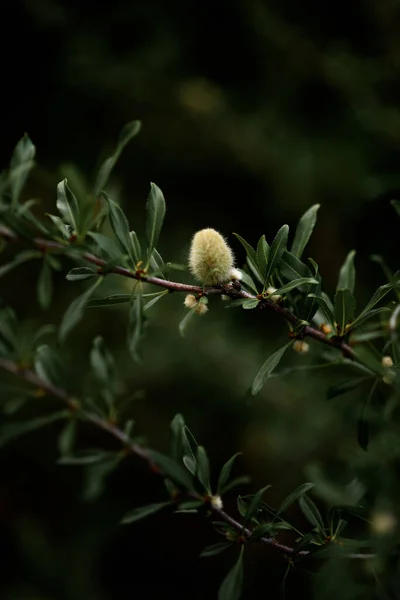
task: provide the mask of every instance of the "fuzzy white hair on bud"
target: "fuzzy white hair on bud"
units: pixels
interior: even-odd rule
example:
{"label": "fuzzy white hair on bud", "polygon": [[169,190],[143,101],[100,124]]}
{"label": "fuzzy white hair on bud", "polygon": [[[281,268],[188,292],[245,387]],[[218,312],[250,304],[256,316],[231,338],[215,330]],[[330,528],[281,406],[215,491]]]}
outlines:
{"label": "fuzzy white hair on bud", "polygon": [[189,253],[189,267],[194,277],[205,285],[214,285],[223,283],[229,281],[233,269],[234,257],[231,249],[221,234],[212,228],[207,228],[199,231],[193,236]]}
{"label": "fuzzy white hair on bud", "polygon": [[194,295],[192,294],[187,294],[185,298],[184,303],[185,307],[189,308],[190,309],[194,308],[198,303],[198,301]]}
{"label": "fuzzy white hair on bud", "polygon": [[293,350],[299,353],[307,353],[309,350],[309,344],[306,342],[300,340],[296,340],[293,344]]}

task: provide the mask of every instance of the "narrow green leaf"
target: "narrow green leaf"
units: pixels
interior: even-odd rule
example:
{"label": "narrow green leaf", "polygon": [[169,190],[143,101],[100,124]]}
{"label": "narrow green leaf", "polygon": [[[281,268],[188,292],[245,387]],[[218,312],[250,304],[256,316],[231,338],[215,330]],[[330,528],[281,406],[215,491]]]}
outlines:
{"label": "narrow green leaf", "polygon": [[37,348],[34,360],[35,371],[39,377],[52,384],[60,387],[64,387],[65,380],[64,379],[64,375],[63,360],[56,350],[44,344]]}
{"label": "narrow green leaf", "polygon": [[0,448],[12,441],[30,432],[60,420],[67,418],[69,415],[69,410],[62,410],[51,414],[26,421],[7,423],[3,423],[0,432]]}
{"label": "narrow green leaf", "polygon": [[335,318],[333,312],[323,296],[319,296],[315,294],[311,293],[307,295],[316,299],[320,308],[324,314],[326,318],[328,323],[333,327],[335,322]]}
{"label": "narrow green leaf", "polygon": [[132,254],[134,261],[135,264],[139,263],[141,259],[141,247],[140,242],[137,235],[135,231],[130,231],[129,233],[132,251]]}
{"label": "narrow green leaf", "polygon": [[359,389],[360,384],[362,384],[368,378],[364,377],[359,377],[344,381],[338,384],[331,386],[327,391],[327,399],[331,399],[342,394],[346,393],[355,389]]}
{"label": "narrow green leaf", "polygon": [[101,166],[98,173],[94,187],[94,194],[96,198],[104,188],[115,165],[122,151],[128,142],[139,133],[141,126],[140,121],[132,121],[124,126],[120,133],[116,149],[113,155],[106,159]]}
{"label": "narrow green leaf", "polygon": [[169,294],[169,290],[165,290],[163,291],[158,293],[144,305],[144,309],[145,311],[149,309],[155,304],[164,296],[165,296]]}
{"label": "narrow green leaf", "polygon": [[34,167],[35,148],[28,135],[24,133],[24,136],[20,139],[15,148],[10,162],[9,181],[11,189],[12,205],[14,208],[18,202],[20,195],[30,171]]}
{"label": "narrow green leaf", "polygon": [[258,491],[252,498],[248,506],[245,514],[244,525],[245,526],[250,522],[253,517],[255,517],[262,501],[262,497],[267,489],[271,488],[271,485],[267,485]]}
{"label": "narrow green leaf", "polygon": [[186,470],[172,458],[162,454],[153,450],[147,450],[148,455],[153,459],[155,463],[167,477],[186,490],[193,490],[193,483],[192,478]]}
{"label": "narrow green leaf", "polygon": [[138,507],[130,511],[125,515],[121,521],[121,524],[128,524],[142,519],[157,512],[158,512],[164,508],[173,504],[170,500],[167,502],[163,502],[150,504],[145,506]]}
{"label": "narrow green leaf", "polygon": [[64,342],[69,333],[77,324],[83,316],[86,304],[89,299],[93,294],[95,290],[102,281],[102,278],[99,278],[92,287],[88,289],[80,296],[73,301],[67,309],[63,316],[59,330],[59,338],[61,342]]}
{"label": "narrow green leaf", "polygon": [[270,377],[272,373],[279,363],[284,354],[292,342],[290,342],[272,354],[264,363],[254,379],[251,391],[251,395],[254,396],[261,390],[266,380]]}
{"label": "narrow green leaf", "polygon": [[312,277],[307,278],[303,277],[304,278],[295,279],[282,286],[275,291],[273,295],[283,295],[292,290],[306,284],[318,285],[319,281]]}
{"label": "narrow green leaf", "polygon": [[[280,274],[284,277],[290,281],[294,279],[299,279],[303,277],[308,278],[312,278],[312,273],[309,267],[306,265],[298,258],[289,251],[285,250],[282,257],[280,268]],[[301,289],[300,291],[306,291]]]}
{"label": "narrow green leaf", "polygon": [[135,362],[141,362],[142,359],[139,348],[140,343],[143,337],[147,319],[144,314],[143,301],[143,297],[140,292],[133,298],[129,315],[129,322],[127,334],[129,351],[132,357]]}
{"label": "narrow green leaf", "polygon": [[390,307],[378,307],[380,308],[373,309],[366,313],[362,316],[357,317],[355,321],[349,326],[348,331],[351,331],[356,328],[358,329],[365,325],[366,322],[380,314],[387,313],[388,318],[391,311]]}
{"label": "narrow green leaf", "polygon": [[184,435],[184,431],[185,423],[183,416],[179,413],[177,413],[172,420],[170,424],[170,452],[173,458],[177,461],[181,459],[183,455],[182,446],[182,440]]}
{"label": "narrow green leaf", "polygon": [[208,557],[213,556],[219,554],[229,547],[231,547],[231,543],[221,542],[220,542],[215,544],[208,546],[201,552],[200,557]]}
{"label": "narrow green leaf", "polygon": [[266,272],[264,287],[267,286],[271,276],[278,267],[280,263],[281,259],[286,248],[289,230],[289,225],[283,225],[279,230],[276,235],[271,245]]}
{"label": "narrow green leaf", "polygon": [[310,523],[310,524],[314,526],[318,532],[324,534],[325,528],[323,520],[320,511],[312,500],[305,494],[299,498],[299,505],[304,515]]}
{"label": "narrow green leaf", "polygon": [[257,307],[260,301],[261,300],[255,299],[247,299],[249,300],[245,300],[242,305],[244,310],[245,308],[246,310],[250,309],[253,309]]}
{"label": "narrow green leaf", "polygon": [[57,184],[57,200],[56,202],[57,208],[60,213],[62,220],[72,228],[74,232],[78,232],[79,224],[79,208],[77,200],[75,196],[68,186],[66,178]]}
{"label": "narrow green leaf", "polygon": [[349,289],[352,294],[354,293],[355,279],[355,273],[354,258],[356,253],[355,250],[351,250],[348,254],[340,270],[340,272],[337,286],[337,290],[342,289]]}
{"label": "narrow green leaf", "polygon": [[112,453],[107,451],[97,450],[82,450],[75,453],[63,456],[58,459],[57,463],[61,465],[78,466],[85,466],[92,465],[105,462],[110,458],[116,456]]}
{"label": "narrow green leaf", "polygon": [[76,281],[83,280],[95,277],[99,276],[98,275],[97,271],[90,267],[78,267],[70,270],[66,276],[67,281]]}
{"label": "narrow green leaf", "polygon": [[251,245],[238,234],[234,232],[235,237],[237,238],[244,248],[246,252],[246,261],[251,271],[255,277],[260,283],[264,283],[264,278],[260,271],[258,267],[257,261],[257,257],[256,252]]}
{"label": "narrow green leaf", "polygon": [[77,431],[77,426],[76,419],[70,418],[62,430],[58,438],[58,446],[61,456],[65,456],[71,454],[75,443]]}
{"label": "narrow green leaf", "polygon": [[187,329],[188,326],[194,315],[194,311],[193,310],[189,310],[183,319],[180,321],[179,326],[179,332],[182,337],[185,337]]}
{"label": "narrow green leaf", "polygon": [[50,218],[53,223],[64,240],[69,240],[70,236],[70,232],[66,224],[57,216],[47,213],[46,212],[46,216]]}
{"label": "narrow green leaf", "polygon": [[86,308],[93,308],[111,306],[130,302],[132,298],[132,294],[117,294],[109,296],[103,298],[96,298],[92,299],[87,302]]}
{"label": "narrow green leaf", "polygon": [[123,210],[117,203],[110,199],[104,191],[103,194],[107,202],[109,209],[109,218],[111,227],[121,247],[129,256],[132,262],[133,267],[136,263],[132,247],[132,240],[130,234],[128,220]]}
{"label": "narrow green leaf", "polygon": [[243,284],[253,292],[258,295],[258,290],[253,280],[248,273],[247,273],[241,269],[238,269],[241,275],[241,284]]}
{"label": "narrow green leaf", "polygon": [[41,271],[39,275],[37,286],[37,295],[39,304],[42,309],[46,310],[50,306],[53,294],[52,270],[46,259],[43,262]]}
{"label": "narrow green leaf", "polygon": [[335,296],[335,302],[334,315],[336,323],[337,333],[342,336],[346,333],[346,325],[352,322],[354,319],[355,306],[356,302],[354,297],[349,289],[337,289]]}
{"label": "narrow green leaf", "polygon": [[300,258],[310,238],[316,222],[317,216],[317,212],[320,206],[319,204],[315,204],[306,211],[301,218],[298,224],[295,234],[291,249],[292,254],[299,258]]}
{"label": "narrow green leaf", "polygon": [[89,236],[96,242],[97,246],[95,249],[95,253],[98,254],[101,250],[101,255],[100,257],[106,260],[120,258],[122,263],[122,256],[121,252],[109,238],[102,234],[97,232],[90,231],[86,234]]}
{"label": "narrow green leaf", "polygon": [[158,249],[154,248],[151,255],[150,260],[150,266],[152,270],[151,273],[153,275],[158,275],[162,278],[165,279],[165,264],[161,256],[157,250]]}
{"label": "narrow green leaf", "polygon": [[228,573],[221,585],[218,594],[218,600],[239,600],[242,592],[243,580],[243,558],[244,546],[242,545],[240,549],[240,553],[237,561],[233,567]]}
{"label": "narrow green leaf", "polygon": [[304,494],[316,485],[310,482],[302,484],[296,488],[293,492],[289,494],[281,504],[278,510],[275,515],[275,518],[279,516],[282,513],[287,510],[287,508],[297,500]]}
{"label": "narrow green leaf", "polygon": [[120,456],[112,455],[111,457],[101,462],[85,467],[84,471],[83,500],[89,502],[94,500],[102,494],[105,488],[106,480],[109,476],[117,467],[120,461]]}
{"label": "narrow green leaf", "polygon": [[149,261],[155,247],[157,245],[163,222],[166,210],[165,200],[162,192],[155,183],[150,183],[151,189],[146,204],[147,214],[146,231],[149,245],[148,252],[148,261]]}
{"label": "narrow green leaf", "polygon": [[375,292],[366,306],[357,318],[354,320],[353,325],[354,326],[359,323],[362,318],[381,300],[391,291],[392,291],[394,287],[400,284],[400,278],[398,273],[395,274],[393,283],[383,285],[378,288]]}
{"label": "narrow green leaf", "polygon": [[224,493],[224,489],[229,480],[232,468],[234,463],[236,459],[241,453],[239,452],[230,457],[223,466],[220,473],[217,486],[217,494],[221,495]]}
{"label": "narrow green leaf", "polygon": [[226,484],[223,489],[223,493],[226,493],[232,489],[240,485],[242,485],[249,484],[251,480],[249,476],[240,476],[235,478]]}
{"label": "narrow green leaf", "polygon": [[267,535],[268,537],[275,534],[276,530],[276,524],[272,523],[264,523],[254,528],[251,534],[248,538],[248,541],[256,541]]}
{"label": "narrow green leaf", "polygon": [[206,452],[203,446],[198,446],[196,455],[197,463],[197,470],[196,475],[200,482],[208,493],[211,494],[210,479],[210,469],[209,460]]}
{"label": "narrow green leaf", "polygon": [[111,393],[114,389],[115,379],[116,374],[115,371],[115,365],[113,357],[107,348],[103,339],[100,335],[94,339],[90,353],[90,363],[94,374],[97,380],[102,384],[103,388],[109,390]]}
{"label": "narrow green leaf", "polygon": [[268,260],[270,249],[268,244],[266,241],[265,234],[260,239],[258,243],[256,252],[257,264],[259,270],[261,275],[265,279]]}

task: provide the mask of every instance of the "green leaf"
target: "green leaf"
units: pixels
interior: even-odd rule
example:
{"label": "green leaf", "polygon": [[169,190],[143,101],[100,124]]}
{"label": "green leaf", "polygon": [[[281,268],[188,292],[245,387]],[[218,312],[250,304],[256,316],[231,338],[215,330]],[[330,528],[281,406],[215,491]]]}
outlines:
{"label": "green leaf", "polygon": [[7,423],[3,423],[0,432],[0,448],[12,441],[30,432],[60,420],[67,418],[69,415],[69,410],[62,410],[51,414],[26,421]]}
{"label": "green leaf", "polygon": [[74,300],[67,309],[63,316],[59,330],[59,338],[61,342],[64,342],[70,332],[77,324],[83,316],[86,304],[89,299],[93,294],[95,290],[102,281],[102,278],[99,278],[92,287],[88,289],[81,295]]}
{"label": "green leaf", "polygon": [[279,230],[276,235],[271,245],[266,272],[266,275],[264,279],[264,287],[267,286],[271,276],[278,267],[280,263],[281,259],[286,248],[289,230],[289,225],[283,225]]}
{"label": "green leaf", "polygon": [[354,297],[349,289],[338,289],[335,295],[335,300],[334,315],[336,323],[337,333],[342,336],[346,333],[346,325],[352,322],[354,318],[355,306],[356,302]]}
{"label": "green leaf", "polygon": [[61,465],[78,466],[85,466],[92,465],[105,462],[112,457],[116,457],[113,453],[105,451],[87,450],[82,450],[75,453],[63,456],[58,459],[57,463]]}
{"label": "green leaf", "polygon": [[40,251],[30,250],[20,252],[16,257],[15,255],[14,259],[9,263],[5,264],[0,267],[0,277],[1,277],[19,265],[25,262],[33,259],[37,259],[42,257],[42,253]]}
{"label": "green leaf", "polygon": [[361,406],[360,415],[357,424],[357,436],[358,442],[360,446],[363,450],[367,451],[369,442],[369,425],[367,416],[367,411],[378,382],[377,378],[373,383],[372,387],[366,399]]}
{"label": "green leaf", "polygon": [[400,283],[399,273],[396,273],[394,277],[393,283],[383,285],[378,288],[375,292],[366,306],[357,318],[353,321],[353,327],[359,323],[372,308]]}
{"label": "green leaf", "polygon": [[264,523],[254,528],[251,534],[248,538],[248,541],[256,541],[260,539],[266,535],[269,537],[275,534],[276,530],[276,525],[278,524],[270,523]]}
{"label": "green leaf", "polygon": [[296,488],[293,492],[289,494],[281,504],[278,510],[275,515],[275,518],[279,516],[282,513],[287,510],[287,508],[312,488],[316,485],[310,482],[302,484]]}
{"label": "green leaf", "polygon": [[130,302],[132,298],[132,294],[117,294],[109,296],[103,298],[96,298],[92,299],[87,302],[86,308],[93,308],[111,306]]}
{"label": "green leaf", "polygon": [[197,463],[197,470],[196,475],[200,482],[208,493],[211,494],[210,479],[210,471],[209,460],[206,452],[203,446],[198,446],[196,455]]}
{"label": "green leaf", "polygon": [[331,386],[327,391],[327,399],[331,399],[342,394],[344,394],[355,389],[359,389],[360,384],[362,384],[368,378],[363,377],[359,377],[344,381],[338,384]]}
{"label": "green leaf", "polygon": [[299,498],[299,505],[304,515],[310,523],[310,524],[314,526],[318,532],[324,533],[325,529],[324,523],[320,512],[314,502],[305,494]]}
{"label": "green leaf", "polygon": [[12,206],[15,207],[18,202],[20,195],[30,171],[34,167],[35,148],[28,135],[24,134],[17,144],[14,150],[10,164],[9,179],[11,188]]}
{"label": "green leaf", "polygon": [[355,279],[355,268],[354,264],[355,250],[351,250],[348,254],[340,270],[339,278],[337,288],[337,290],[342,289],[349,289],[352,294],[354,293]]}
{"label": "green leaf", "polygon": [[184,435],[184,431],[185,423],[183,416],[178,412],[173,418],[170,424],[170,452],[172,456],[175,460],[179,460],[183,457],[182,446],[182,440]]}
{"label": "green leaf", "polygon": [[148,249],[148,263],[149,263],[154,249],[157,245],[163,222],[166,210],[165,200],[163,194],[156,184],[150,183],[151,188],[146,205],[147,213],[146,232],[149,246]]}
{"label": "green leaf", "polygon": [[86,467],[84,471],[83,500],[86,501],[92,501],[99,497],[103,492],[107,478],[117,467],[120,461],[120,457],[113,455],[111,457],[103,461]]}
{"label": "green leaf", "polygon": [[66,224],[57,216],[47,213],[46,212],[46,216],[49,217],[64,240],[69,240],[70,236],[70,233],[68,228]]}
{"label": "green leaf", "polygon": [[63,361],[57,351],[44,344],[37,348],[34,360],[35,371],[40,378],[52,384],[60,387],[64,387],[65,380],[64,379],[64,368]]}
{"label": "green leaf", "polygon": [[77,200],[75,196],[68,186],[66,178],[57,185],[57,200],[56,202],[57,208],[60,213],[62,220],[70,226],[71,226],[74,232],[78,232],[79,224],[79,208]]}
{"label": "green leaf", "polygon": [[294,279],[299,279],[303,277],[310,278],[312,277],[312,273],[309,267],[306,265],[298,258],[290,252],[285,250],[282,257],[280,269],[280,274],[284,277],[290,281]]}
{"label": "green leaf", "polygon": [[86,234],[91,237],[97,244],[96,253],[97,255],[101,250],[101,258],[104,258],[106,260],[120,258],[122,263],[123,257],[122,253],[109,238],[102,234],[97,232],[90,231]]}
{"label": "green leaf", "polygon": [[78,267],[70,270],[66,277],[67,281],[76,281],[83,280],[99,276],[98,275],[98,272],[90,267]]}
{"label": "green leaf", "polygon": [[247,273],[241,269],[236,269],[240,272],[241,276],[241,283],[243,284],[252,291],[256,294],[258,294],[258,291],[256,286],[253,280],[248,273]]}
{"label": "green leaf", "polygon": [[172,458],[153,450],[147,450],[147,453],[150,457],[166,476],[184,489],[189,491],[193,491],[193,483],[192,478],[187,470],[186,470]]}
{"label": "green leaf", "polygon": [[133,267],[136,264],[135,255],[133,248],[131,235],[130,237],[129,224],[127,218],[124,212],[118,204],[109,198],[109,196],[103,192],[103,194],[107,202],[109,209],[109,217],[111,228],[121,247],[128,255]]}
{"label": "green leaf", "polygon": [[243,581],[243,558],[244,546],[241,546],[239,556],[237,561],[233,567],[229,572],[223,581],[218,593],[218,600],[239,600],[242,591]]}
{"label": "green leaf", "polygon": [[132,254],[134,261],[135,265],[139,263],[141,259],[141,246],[137,235],[135,231],[131,231],[129,232],[130,240],[131,244],[130,245],[132,250]]}
{"label": "green leaf", "polygon": [[142,519],[159,511],[168,506],[172,506],[173,502],[170,501],[166,502],[154,503],[144,506],[138,507],[130,511],[125,515],[121,521],[121,524],[128,524]]}
{"label": "green leaf", "polygon": [[265,280],[268,259],[270,250],[268,243],[266,241],[264,234],[260,239],[257,246],[256,256],[257,260],[257,265],[260,273]]}
{"label": "green leaf", "polygon": [[200,557],[208,557],[213,556],[219,554],[229,547],[231,547],[231,543],[221,542],[220,542],[215,544],[208,546],[201,552]]}
{"label": "green leaf", "polygon": [[127,334],[128,348],[132,358],[136,362],[141,362],[142,358],[140,353],[139,346],[144,334],[145,327],[147,320],[144,314],[143,299],[141,292],[141,287],[137,288],[140,290],[132,300],[129,315],[129,322]]}
{"label": "green leaf", "polygon": [[73,447],[75,443],[77,431],[77,426],[76,419],[70,418],[62,430],[58,438],[58,447],[61,455],[64,456],[71,454]]}
{"label": "green leaf", "polygon": [[251,480],[249,476],[240,476],[235,478],[225,485],[224,490],[223,488],[223,493],[226,493],[232,489],[240,485],[249,484]]}
{"label": "green leaf", "polygon": [[115,395],[115,367],[114,360],[111,354],[108,350],[101,336],[98,336],[94,339],[90,354],[90,362],[94,375],[100,386],[101,395],[104,399],[109,409],[112,408]]}
{"label": "green leaf", "polygon": [[267,485],[258,491],[252,498],[248,506],[245,514],[244,525],[245,526],[250,522],[253,517],[255,517],[262,501],[262,497],[267,489],[271,488],[271,485]]}
{"label": "green leaf", "polygon": [[291,249],[291,253],[296,257],[300,258],[310,238],[316,222],[317,216],[317,212],[320,206],[319,204],[315,204],[307,210],[301,218],[298,224],[295,234]]}
{"label": "green leaf", "polygon": [[52,298],[53,293],[52,276],[52,272],[48,262],[44,259],[42,266],[37,285],[37,295],[39,304],[42,309],[46,310],[50,306]]}
{"label": "green leaf", "polygon": [[279,363],[284,354],[292,342],[290,342],[272,354],[264,363],[254,379],[251,391],[251,395],[254,396],[261,390],[266,380],[270,377],[272,373]]}
{"label": "green leaf", "polygon": [[264,283],[264,278],[260,271],[258,267],[257,261],[257,257],[256,252],[251,245],[246,242],[238,233],[232,233],[237,238],[244,248],[246,252],[246,260],[249,267],[252,272],[256,278],[260,283]]}
{"label": "green leaf", "polygon": [[318,285],[319,281],[312,277],[302,277],[304,278],[295,279],[282,286],[275,291],[273,295],[283,295],[290,291],[303,285],[308,284]]}
{"label": "green leaf", "polygon": [[126,124],[121,131],[119,136],[116,149],[113,155],[106,159],[101,166],[98,173],[94,187],[94,194],[96,198],[104,188],[115,165],[121,153],[128,142],[139,133],[141,126],[141,121],[133,121]]}
{"label": "green leaf", "polygon": [[249,300],[245,300],[242,305],[244,310],[245,308],[246,310],[250,309],[253,309],[257,307],[260,301],[261,300],[255,299],[247,299]]}
{"label": "green leaf", "polygon": [[170,293],[168,289],[158,293],[144,305],[144,309],[145,311],[149,309],[155,304],[164,296],[168,295]]}
{"label": "green leaf", "polygon": [[179,332],[182,337],[185,337],[187,329],[188,326],[190,322],[194,315],[194,311],[193,310],[189,310],[182,320],[180,321],[179,326]]}
{"label": "green leaf", "polygon": [[320,308],[324,314],[326,318],[328,323],[333,327],[334,327],[335,319],[333,312],[323,296],[319,296],[315,294],[311,293],[307,295],[316,299]]}
{"label": "green leaf", "polygon": [[236,459],[242,453],[238,452],[228,459],[228,460],[223,466],[220,473],[217,486],[217,494],[221,496],[224,492],[226,484],[228,483],[233,465]]}

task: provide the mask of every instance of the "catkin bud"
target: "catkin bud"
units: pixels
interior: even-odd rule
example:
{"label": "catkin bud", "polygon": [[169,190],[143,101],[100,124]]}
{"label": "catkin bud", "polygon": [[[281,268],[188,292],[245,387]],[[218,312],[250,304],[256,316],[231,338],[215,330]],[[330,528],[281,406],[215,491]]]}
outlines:
{"label": "catkin bud", "polygon": [[214,285],[225,282],[229,280],[232,272],[234,259],[232,251],[221,234],[211,228],[207,228],[197,232],[192,239],[189,255],[189,266],[191,271],[195,278],[199,280],[205,285]]}
{"label": "catkin bud", "polygon": [[230,272],[230,276],[228,277],[232,280],[242,281],[242,273],[239,269],[235,268],[232,268]]}
{"label": "catkin bud", "polygon": [[282,299],[281,295],[273,293],[277,291],[277,288],[271,287],[272,286],[268,287],[266,291],[268,295],[268,300],[270,300],[274,302],[278,302]]}
{"label": "catkin bud", "polygon": [[197,299],[196,298],[193,294],[187,294],[184,301],[185,308],[186,307],[190,309],[194,308],[198,303]]}
{"label": "catkin bud", "polygon": [[324,323],[323,322],[320,326],[320,330],[326,335],[330,334],[332,332],[332,328],[330,324]]}
{"label": "catkin bud", "polygon": [[193,309],[195,313],[196,314],[200,316],[204,315],[208,312],[208,308],[206,304],[202,303],[198,303]]}
{"label": "catkin bud", "polygon": [[293,350],[299,353],[307,353],[309,350],[309,344],[306,342],[300,340],[296,340],[293,344]]}
{"label": "catkin bud", "polygon": [[391,512],[387,511],[378,511],[372,515],[370,527],[374,534],[383,535],[392,533],[396,527],[397,523],[397,519],[395,515]]}
{"label": "catkin bud", "polygon": [[219,495],[213,495],[215,496],[211,496],[210,503],[212,507],[217,509],[220,510],[223,508],[223,504],[222,499]]}
{"label": "catkin bud", "polygon": [[383,367],[387,367],[389,368],[393,366],[393,361],[391,357],[387,355],[383,357],[381,363]]}

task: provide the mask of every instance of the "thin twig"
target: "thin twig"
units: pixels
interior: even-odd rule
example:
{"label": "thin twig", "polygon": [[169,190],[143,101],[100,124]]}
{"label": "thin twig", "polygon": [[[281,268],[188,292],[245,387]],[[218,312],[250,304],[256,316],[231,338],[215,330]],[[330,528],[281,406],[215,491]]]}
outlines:
{"label": "thin twig", "polygon": [[[101,268],[105,267],[107,272],[159,286],[171,291],[210,295],[226,295],[233,299],[253,299],[257,297],[242,289],[238,289],[229,284],[217,287],[203,287],[176,282],[145,274],[139,270],[135,271],[124,267],[116,266],[108,269],[106,261],[86,251],[78,257]],[[328,337],[321,331],[309,325],[305,325],[301,330],[300,337],[310,337],[319,342],[339,350],[348,358],[354,359],[353,349],[340,337]],[[298,318],[287,309],[266,298],[261,301],[259,306],[275,313],[294,326],[299,322]],[[34,245],[44,251],[50,250],[66,252],[73,246],[63,244],[42,238],[34,238],[32,241]],[[13,232],[7,228],[0,226],[0,236],[15,242],[20,240]]]}
{"label": "thin twig", "polygon": [[[132,454],[137,456],[143,460],[157,473],[161,474],[158,470],[154,469],[156,465],[153,459],[146,449],[133,442],[126,433],[121,430],[117,425],[101,417],[82,408],[80,401],[63,389],[43,379],[30,369],[23,368],[13,361],[0,357],[0,367],[12,374],[29,383],[64,402],[72,411],[77,412],[87,421],[108,433],[123,444],[124,448]],[[212,512],[241,534],[244,538],[248,538],[252,535],[252,530],[244,527],[240,522],[236,520],[221,508],[214,506],[210,503],[209,507]],[[304,550],[297,552],[295,548],[280,543],[273,538],[263,536],[259,541],[263,544],[268,545],[288,556],[305,557],[311,555],[310,551]],[[362,554],[355,553],[346,555],[348,558],[363,559],[374,558],[374,554]],[[194,493],[188,492],[188,496],[197,499],[205,500],[203,497]]]}

